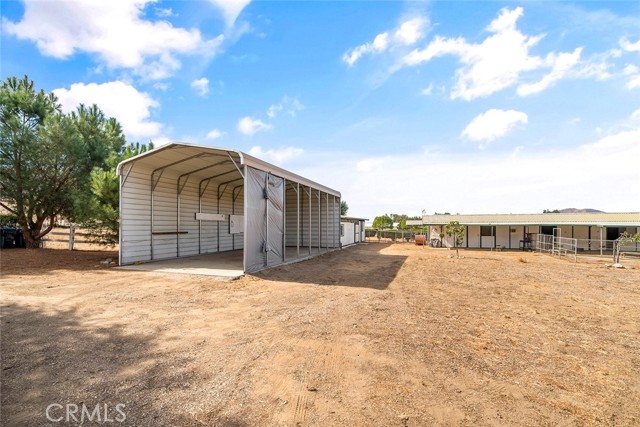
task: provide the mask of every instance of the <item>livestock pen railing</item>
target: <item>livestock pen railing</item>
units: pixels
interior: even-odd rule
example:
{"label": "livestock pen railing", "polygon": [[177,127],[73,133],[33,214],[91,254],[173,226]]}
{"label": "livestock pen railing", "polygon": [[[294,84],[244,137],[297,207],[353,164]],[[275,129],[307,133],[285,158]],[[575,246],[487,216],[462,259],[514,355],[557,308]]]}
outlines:
{"label": "livestock pen railing", "polygon": [[536,250],[542,252],[546,252],[553,255],[564,256],[572,256],[577,262],[577,239],[573,238],[564,238],[558,235],[554,235],[538,234],[536,242]]}
{"label": "livestock pen railing", "polygon": [[[578,256],[608,256],[612,255],[616,240],[584,239],[568,238],[557,235],[552,235],[538,234],[536,240],[534,240],[534,250],[551,254],[564,256],[569,255],[577,259]],[[620,251],[623,257],[629,256],[635,258],[640,258],[640,242],[626,242],[620,246]]]}

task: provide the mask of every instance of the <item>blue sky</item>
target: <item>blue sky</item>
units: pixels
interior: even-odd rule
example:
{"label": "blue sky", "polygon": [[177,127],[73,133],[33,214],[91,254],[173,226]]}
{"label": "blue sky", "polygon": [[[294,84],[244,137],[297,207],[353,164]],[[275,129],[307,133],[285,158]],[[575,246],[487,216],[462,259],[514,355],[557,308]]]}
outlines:
{"label": "blue sky", "polygon": [[94,103],[121,122],[129,141],[164,143],[178,141],[240,149],[340,190],[350,206],[350,214],[372,218],[383,213],[501,213],[540,212],[546,208],[590,207],[608,211],[640,211],[640,2],[557,2],[244,1],[36,1],[2,1],[1,77],[29,75],[41,89],[56,92],[65,110],[74,109],[78,103]]}

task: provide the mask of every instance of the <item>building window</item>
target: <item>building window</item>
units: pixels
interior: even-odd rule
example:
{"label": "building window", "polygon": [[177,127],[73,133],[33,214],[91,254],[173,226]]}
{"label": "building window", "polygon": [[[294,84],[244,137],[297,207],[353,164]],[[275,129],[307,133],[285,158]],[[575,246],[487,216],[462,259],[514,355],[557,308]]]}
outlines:
{"label": "building window", "polygon": [[490,236],[494,236],[496,235],[495,230],[495,226],[481,226],[480,229],[480,235],[483,237]]}
{"label": "building window", "polygon": [[540,229],[540,234],[549,235],[554,235],[553,229],[557,227],[553,226],[541,226]]}
{"label": "building window", "polygon": [[344,224],[341,224],[340,227],[340,236],[343,237],[344,237]]}

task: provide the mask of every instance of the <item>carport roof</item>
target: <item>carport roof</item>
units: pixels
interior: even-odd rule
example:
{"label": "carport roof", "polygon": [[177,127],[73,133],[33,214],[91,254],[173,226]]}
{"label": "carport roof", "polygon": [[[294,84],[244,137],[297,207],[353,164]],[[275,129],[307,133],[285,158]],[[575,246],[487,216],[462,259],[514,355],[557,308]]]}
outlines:
{"label": "carport roof", "polygon": [[197,177],[204,177],[212,172],[210,167],[217,163],[221,163],[219,170],[222,169],[231,172],[238,166],[247,166],[268,172],[291,181],[295,182],[341,198],[340,192],[284,169],[237,150],[217,147],[211,147],[182,143],[170,143],[122,161],[118,166],[118,174],[126,176],[133,166],[141,166],[146,169],[154,170],[169,169],[174,173],[183,174],[192,174]]}
{"label": "carport roof", "polygon": [[445,225],[453,221],[457,221],[463,225],[538,225],[601,226],[621,226],[640,227],[640,213],[554,213],[532,214],[500,214],[466,215],[424,215],[421,222],[426,225]]}

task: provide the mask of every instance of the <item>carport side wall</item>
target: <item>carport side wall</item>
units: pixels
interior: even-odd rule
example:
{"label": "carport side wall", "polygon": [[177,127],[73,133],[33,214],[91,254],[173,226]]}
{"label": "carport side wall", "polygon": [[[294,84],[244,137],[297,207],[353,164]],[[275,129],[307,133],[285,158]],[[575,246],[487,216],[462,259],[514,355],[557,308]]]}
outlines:
{"label": "carport side wall", "polygon": [[[134,167],[122,188],[121,201],[121,221],[122,243],[120,248],[122,265],[151,260],[151,170]],[[195,213],[199,211],[198,204],[198,179],[190,178],[183,188],[180,199],[180,231],[187,234],[153,235],[153,259],[165,259],[178,257],[178,247],[180,256],[198,255],[199,251],[198,244],[198,222],[195,218]],[[175,233],[178,229],[177,212],[177,175],[165,171],[158,182],[154,192],[153,228],[155,232]],[[235,240],[229,232],[228,220],[223,222],[211,221],[202,221],[200,248],[202,254],[243,248],[243,233],[235,234]],[[216,195],[218,183],[212,181],[202,199],[202,212],[211,213],[218,213]],[[232,208],[232,197],[230,187],[220,200],[220,213],[231,214]],[[235,212],[241,216],[244,211],[242,195],[236,199]],[[235,185],[242,184],[238,180]]]}
{"label": "carport side wall", "polygon": [[120,248],[121,264],[130,264],[139,261],[145,261],[150,260],[150,232],[151,228],[150,213],[151,200],[150,195],[150,170],[144,170],[138,167],[134,167],[129,174],[123,187],[121,184],[120,205]]}

